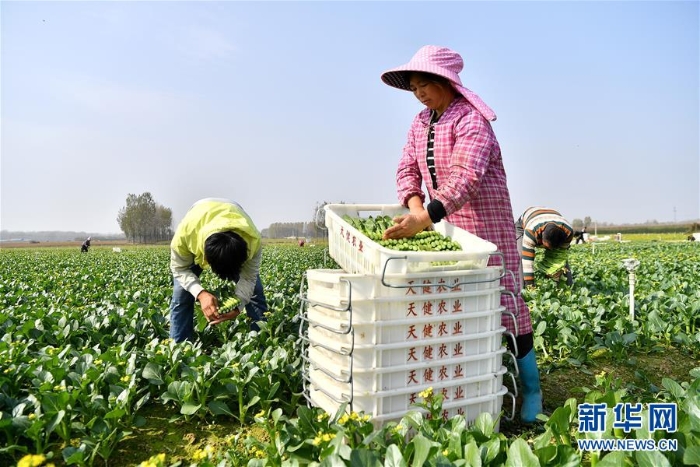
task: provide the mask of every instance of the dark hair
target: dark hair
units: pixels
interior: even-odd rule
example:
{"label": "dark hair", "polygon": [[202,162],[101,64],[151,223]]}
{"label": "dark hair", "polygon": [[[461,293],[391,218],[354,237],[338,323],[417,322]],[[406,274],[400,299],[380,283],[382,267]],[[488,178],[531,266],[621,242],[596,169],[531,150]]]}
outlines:
{"label": "dark hair", "polygon": [[444,87],[448,90],[456,91],[452,85],[450,80],[442,76],[426,72],[412,71],[405,72],[403,77],[405,81],[407,86],[410,86],[410,78],[414,75],[420,79],[431,82],[435,83]]}
{"label": "dark hair", "polygon": [[548,223],[545,228],[542,235],[542,240],[547,242],[554,248],[559,248],[565,244],[568,237],[565,231],[555,224],[553,223]]}
{"label": "dark hair", "polygon": [[241,268],[247,257],[247,245],[241,236],[232,231],[225,231],[212,234],[206,239],[204,247],[204,257],[211,267],[213,272],[222,279],[238,281]]}

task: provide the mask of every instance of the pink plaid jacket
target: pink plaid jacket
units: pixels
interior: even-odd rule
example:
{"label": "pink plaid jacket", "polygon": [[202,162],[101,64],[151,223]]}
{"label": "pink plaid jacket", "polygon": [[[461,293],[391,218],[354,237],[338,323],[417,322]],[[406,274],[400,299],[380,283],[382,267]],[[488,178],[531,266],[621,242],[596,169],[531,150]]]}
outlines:
{"label": "pink plaid jacket", "polygon": [[[512,275],[507,274],[500,283],[515,293],[517,306],[509,295],[502,296],[502,304],[517,317],[518,333],[522,335],[532,332],[529,309],[518,292],[520,283],[520,258],[517,247],[511,203],[499,145],[490,125],[466,99],[459,97],[450,104],[434,127],[434,159],[438,189],[433,189],[426,159],[430,109],[425,109],[416,116],[408,133],[408,138],[397,171],[398,200],[405,206],[411,196],[418,195],[425,201],[422,185],[424,180],[430,199],[440,199],[447,213],[446,220],[455,225],[495,244],[505,257],[506,266],[515,276],[515,284]],[[503,314],[502,323],[510,332],[515,333],[512,318]],[[499,259],[492,258],[491,264],[498,264]]]}

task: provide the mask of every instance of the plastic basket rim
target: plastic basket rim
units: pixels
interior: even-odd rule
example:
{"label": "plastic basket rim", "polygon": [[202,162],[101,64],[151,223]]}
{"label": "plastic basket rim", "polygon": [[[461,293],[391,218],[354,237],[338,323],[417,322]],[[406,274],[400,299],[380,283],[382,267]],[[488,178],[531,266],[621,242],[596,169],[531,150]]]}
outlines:
{"label": "plastic basket rim", "polygon": [[[395,259],[400,259],[405,256],[408,261],[413,257],[426,256],[426,254],[435,255],[437,259],[442,255],[452,253],[460,253],[458,252],[416,252],[398,251],[384,247],[377,243],[343,220],[341,216],[332,209],[340,207],[349,208],[360,206],[365,207],[382,207],[385,209],[395,209],[399,208],[407,212],[408,210],[399,204],[393,205],[380,205],[339,204],[328,204],[323,207],[326,212],[326,226],[327,222],[329,213],[332,220],[334,215],[341,222],[351,229],[363,238],[375,245],[377,251],[384,254],[393,255]],[[469,236],[481,242],[486,248],[479,251],[462,251],[462,253],[477,255],[489,254],[498,250],[497,245],[487,240],[481,238],[453,224],[443,220],[440,225],[444,226],[459,229]],[[369,211],[380,211],[383,209],[361,209]]]}

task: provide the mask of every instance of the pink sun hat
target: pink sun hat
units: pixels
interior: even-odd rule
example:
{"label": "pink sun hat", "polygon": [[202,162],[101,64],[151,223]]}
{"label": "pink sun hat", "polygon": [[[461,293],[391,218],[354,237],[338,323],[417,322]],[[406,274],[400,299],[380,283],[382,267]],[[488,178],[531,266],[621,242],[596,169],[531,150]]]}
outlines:
{"label": "pink sun hat", "polygon": [[399,89],[410,90],[409,84],[406,78],[406,72],[423,72],[441,76],[449,80],[454,88],[472,104],[481,114],[485,118],[490,121],[496,120],[495,112],[476,94],[462,85],[459,74],[463,69],[464,63],[460,55],[449,48],[437,46],[428,45],[419,49],[409,62],[403,65],[384,72],[381,76],[382,81],[386,84]]}

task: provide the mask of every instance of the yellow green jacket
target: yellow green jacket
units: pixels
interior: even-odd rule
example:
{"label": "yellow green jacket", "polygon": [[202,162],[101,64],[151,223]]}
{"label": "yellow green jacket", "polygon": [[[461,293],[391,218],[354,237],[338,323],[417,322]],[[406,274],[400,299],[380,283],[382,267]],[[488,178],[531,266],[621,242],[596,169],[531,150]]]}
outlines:
{"label": "yellow green jacket", "polygon": [[171,256],[170,267],[175,280],[196,298],[203,289],[198,278],[190,269],[195,263],[203,268],[209,267],[204,256],[204,245],[207,238],[212,234],[224,231],[233,231],[242,237],[248,246],[247,259],[242,266],[239,280],[236,285],[236,294],[241,301],[241,309],[250,301],[259,271],[262,254],[261,235],[249,216],[237,203],[225,199],[207,198],[196,202],[190,209],[178,225],[171,243]]}

